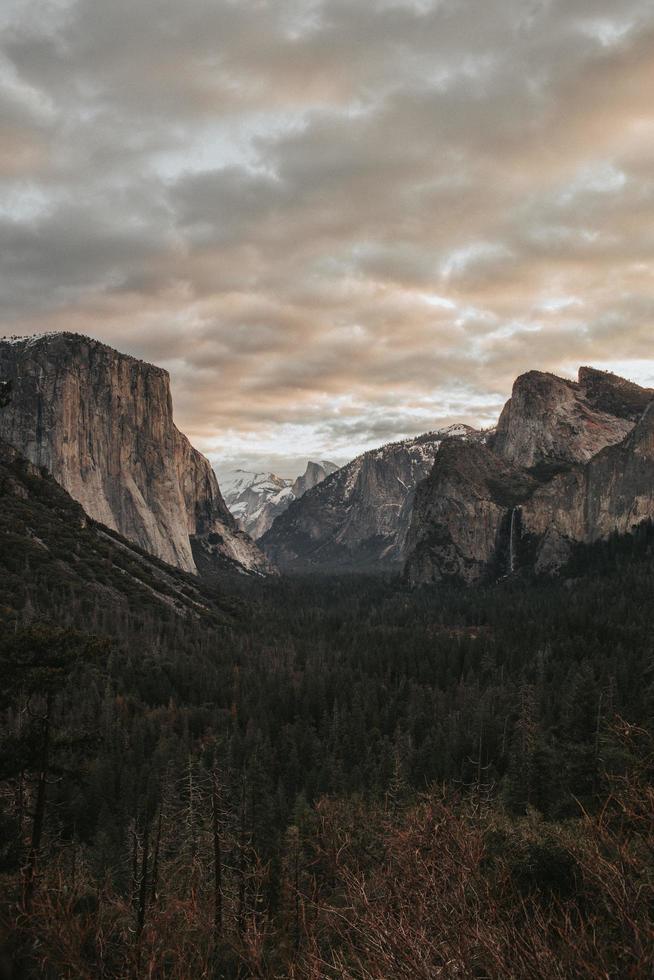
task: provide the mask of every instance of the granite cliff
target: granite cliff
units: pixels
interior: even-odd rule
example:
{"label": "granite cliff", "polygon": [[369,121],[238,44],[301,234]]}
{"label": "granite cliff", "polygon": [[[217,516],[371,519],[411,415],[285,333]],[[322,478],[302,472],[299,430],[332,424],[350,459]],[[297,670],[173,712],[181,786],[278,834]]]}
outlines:
{"label": "granite cliff", "polygon": [[335,464],[325,460],[315,461],[309,460],[304,473],[296,478],[292,485],[293,494],[295,499],[299,499],[308,491],[312,489],[320,483],[328,476],[339,468]]}
{"label": "granite cliff", "polygon": [[573,466],[536,490],[520,512],[520,538],[526,550],[532,553],[536,571],[553,571],[565,563],[575,542],[590,543],[608,538],[612,534],[632,533],[642,522],[654,520],[654,402],[650,402],[632,431],[621,443],[603,449],[584,465]]}
{"label": "granite cliff", "polygon": [[[525,468],[546,467],[587,461],[606,446],[621,442],[631,430],[646,404],[640,388],[625,381],[607,376],[603,379],[600,373],[583,367],[576,382],[559,378],[551,374],[532,371],[517,379],[511,397],[501,414],[493,443],[493,450],[504,458]],[[615,396],[623,388],[627,397],[621,401]]]}
{"label": "granite cliff", "polygon": [[479,580],[486,573],[510,565],[508,522],[515,507],[529,497],[537,485],[536,480],[525,470],[498,456],[484,445],[447,440],[441,447],[431,472],[417,489],[404,553],[407,558],[406,567],[410,580],[415,583],[455,579],[470,583]]}
{"label": "granite cliff", "polygon": [[458,580],[468,584],[529,568],[541,573],[556,571],[567,561],[576,543],[588,543],[631,530],[654,515],[654,392],[608,373],[582,367],[577,383],[536,371],[519,377],[488,446],[443,443],[431,472],[417,490],[405,551],[407,576],[412,583]]}
{"label": "granite cliff", "polygon": [[0,439],[13,446],[37,467],[44,467],[90,516],[171,565],[195,573],[194,548],[218,566],[251,572],[265,572],[269,566],[262,554],[237,524],[225,505],[210,464],[174,425],[168,374],[165,370],[120,353],[95,340],[72,333],[59,333],[30,338],[0,339],[0,383],[8,394],[0,414]]}
{"label": "granite cliff", "polygon": [[210,626],[231,621],[230,604],[199,578],[167,564],[90,518],[79,504],[42,468],[35,466],[12,447],[0,440],[0,581],[2,585],[1,618],[12,623],[28,622],[31,618],[49,620],[62,618],[104,633],[119,632],[131,620],[136,620],[141,631],[144,621],[155,619],[158,629],[166,630],[175,618]]}

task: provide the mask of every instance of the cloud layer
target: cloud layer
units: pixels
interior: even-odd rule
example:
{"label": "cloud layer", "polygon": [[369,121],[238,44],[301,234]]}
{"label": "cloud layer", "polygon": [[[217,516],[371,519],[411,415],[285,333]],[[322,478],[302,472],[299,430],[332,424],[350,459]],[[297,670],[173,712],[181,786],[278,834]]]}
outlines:
{"label": "cloud layer", "polygon": [[654,205],[654,6],[646,0],[325,0],[7,0],[0,14],[0,333],[74,328],[170,368],[178,420],[197,444],[220,462],[292,468],[309,454],[345,460],[368,446],[456,419],[482,423],[494,420],[516,374],[533,367],[569,372],[585,361],[620,369],[654,383],[652,352]]}

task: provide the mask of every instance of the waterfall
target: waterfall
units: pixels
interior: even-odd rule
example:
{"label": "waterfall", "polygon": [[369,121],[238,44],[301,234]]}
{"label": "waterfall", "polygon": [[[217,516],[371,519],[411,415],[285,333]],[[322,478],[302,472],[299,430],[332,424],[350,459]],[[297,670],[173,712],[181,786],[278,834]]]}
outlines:
{"label": "waterfall", "polygon": [[516,567],[516,544],[515,540],[517,508],[514,507],[511,514],[510,529],[509,554],[509,573],[513,574]]}

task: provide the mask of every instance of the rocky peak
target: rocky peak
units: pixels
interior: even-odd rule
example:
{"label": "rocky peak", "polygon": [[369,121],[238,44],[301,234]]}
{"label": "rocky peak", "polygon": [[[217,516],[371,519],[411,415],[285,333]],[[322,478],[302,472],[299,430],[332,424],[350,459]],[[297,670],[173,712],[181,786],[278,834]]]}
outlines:
{"label": "rocky peak", "polygon": [[286,509],[293,497],[290,479],[280,477],[273,473],[253,472],[237,469],[228,474],[223,481],[225,501],[230,511],[238,522],[240,527],[255,540],[263,534],[270,526],[276,515]]}
{"label": "rocky peak", "polygon": [[580,382],[563,379],[548,373],[532,371],[520,376],[515,382],[511,398],[502,411],[493,444],[496,453],[514,463],[529,468],[567,465],[586,461],[606,446],[621,442],[634,426],[633,409],[638,397],[627,381],[624,397],[618,395],[618,386],[608,379],[597,379],[601,373],[585,369],[580,374]]}
{"label": "rocky peak", "polygon": [[226,504],[243,530],[257,540],[269,529],[276,518],[286,511],[290,504],[319,483],[339,467],[328,461],[309,461],[304,474],[294,480],[278,476],[272,473],[254,473],[239,469],[229,473],[223,483]]}
{"label": "rocky peak", "polygon": [[297,477],[292,486],[293,494],[296,499],[302,496],[309,490],[316,486],[329,475],[339,468],[334,464],[325,460],[317,462],[309,460],[305,471],[303,475]]}
{"label": "rocky peak", "polygon": [[523,567],[549,573],[565,564],[575,544],[604,539],[614,533],[628,533],[644,521],[654,520],[654,391],[592,368],[581,368],[577,382],[534,371],[516,380],[511,399],[503,411],[495,436],[486,447],[465,441],[453,446],[444,441],[429,477],[418,489],[407,543],[406,575],[413,582],[437,582],[449,577],[469,583],[520,571]]}
{"label": "rocky peak", "polygon": [[31,338],[0,339],[0,382],[10,386],[9,402],[0,412],[0,438],[14,446],[36,465],[45,467],[90,516],[160,558],[187,571],[197,570],[192,548],[199,546],[219,564],[254,571],[264,571],[268,564],[251,540],[239,529],[225,505],[210,464],[174,425],[168,372],[163,369],[118,352],[94,339],[71,333],[60,333]]}

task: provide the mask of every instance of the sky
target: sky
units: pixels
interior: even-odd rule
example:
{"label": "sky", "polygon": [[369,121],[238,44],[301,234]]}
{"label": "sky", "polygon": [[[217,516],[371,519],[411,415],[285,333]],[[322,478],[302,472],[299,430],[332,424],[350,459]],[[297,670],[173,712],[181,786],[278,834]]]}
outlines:
{"label": "sky", "polygon": [[654,4],[647,0],[90,0],[4,0],[0,6],[0,335],[66,329],[88,334],[170,370],[176,422],[222,471],[237,465],[294,475],[308,457],[345,461],[365,449],[456,421],[492,425],[518,373],[537,368],[572,377],[580,364],[594,364],[654,386]]}

